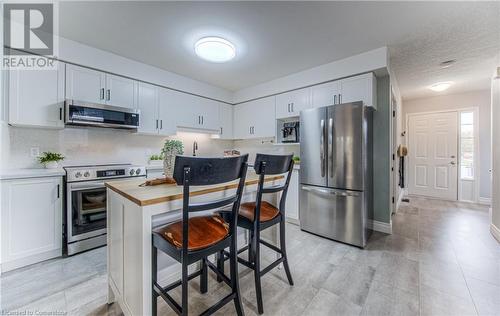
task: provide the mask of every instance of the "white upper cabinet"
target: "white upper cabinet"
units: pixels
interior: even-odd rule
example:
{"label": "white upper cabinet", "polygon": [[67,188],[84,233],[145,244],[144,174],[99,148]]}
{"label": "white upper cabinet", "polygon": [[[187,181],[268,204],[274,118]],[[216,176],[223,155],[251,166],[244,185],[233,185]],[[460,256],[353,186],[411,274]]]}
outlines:
{"label": "white upper cabinet", "polygon": [[84,102],[106,104],[128,108],[136,108],[137,81],[133,80],[127,78],[109,74],[91,69],[68,64],[66,67],[66,98]]}
{"label": "white upper cabinet", "polygon": [[38,127],[51,128],[64,128],[64,64],[60,62],[56,62],[57,70],[10,70],[8,74],[8,104],[9,124],[16,126]]}
{"label": "white upper cabinet", "polygon": [[219,136],[220,139],[233,139],[233,106],[229,104],[221,103],[219,105],[219,121],[220,125]]}
{"label": "white upper cabinet", "polygon": [[201,101],[196,110],[201,115],[202,125],[202,129],[217,131],[219,131],[220,127],[219,114],[219,103],[213,100],[202,98],[198,98],[202,100]]}
{"label": "white upper cabinet", "polygon": [[279,119],[292,117],[296,117],[300,115],[300,111],[310,108],[311,103],[310,100],[311,88],[306,88],[298,90],[292,91],[277,95],[276,98],[276,118]]}
{"label": "white upper cabinet", "polygon": [[95,103],[105,103],[105,73],[98,71],[86,68],[68,64],[66,67],[66,98],[84,102]]}
{"label": "white upper cabinet", "polygon": [[137,107],[140,111],[139,116],[139,124],[138,133],[147,134],[158,134],[159,125],[158,116],[158,88],[155,86],[143,83],[138,83],[137,103]]}
{"label": "white upper cabinet", "polygon": [[170,112],[173,106],[175,94],[170,90],[158,87],[154,85],[143,83],[138,83],[136,104],[140,112],[139,116],[140,120],[140,125],[137,132],[141,134],[158,135],[166,136],[175,134],[176,130],[173,118],[175,114]]}
{"label": "white upper cabinet", "polygon": [[315,86],[312,87],[311,97],[312,101],[312,107],[320,107],[329,105],[362,101],[364,105],[376,108],[376,79],[373,73],[370,73],[348,78]]}
{"label": "white upper cabinet", "polygon": [[275,126],[276,126],[275,107],[276,98],[274,96],[260,99],[239,104],[234,107],[234,138],[239,139],[264,138],[271,137],[275,137],[276,133]]}
{"label": "white upper cabinet", "polygon": [[339,103],[337,102],[340,92],[340,84],[337,80],[333,82],[330,82],[314,86],[311,89],[311,104],[313,108],[326,106],[335,104]]}
{"label": "white upper cabinet", "polygon": [[130,108],[135,108],[136,96],[136,86],[137,82],[134,80],[114,75],[106,74],[106,85],[105,98],[106,104],[123,107]]}
{"label": "white upper cabinet", "polygon": [[365,106],[368,106],[376,108],[376,81],[375,76],[371,73],[344,79],[340,81],[341,85],[340,103],[345,103],[361,101],[363,102]]}
{"label": "white upper cabinet", "polygon": [[174,99],[175,105],[175,122],[176,126],[189,129],[213,131],[218,131],[220,127],[219,120],[219,107],[218,102],[208,99],[184,93],[178,92],[177,93]]}

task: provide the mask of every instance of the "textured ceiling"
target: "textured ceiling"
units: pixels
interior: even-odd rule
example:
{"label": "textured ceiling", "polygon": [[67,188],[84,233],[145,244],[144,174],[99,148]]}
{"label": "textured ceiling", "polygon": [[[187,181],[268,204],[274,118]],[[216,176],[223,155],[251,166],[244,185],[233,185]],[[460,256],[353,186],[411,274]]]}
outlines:
{"label": "textured ceiling", "polygon": [[[493,58],[500,50],[500,2],[231,2],[71,2],[60,2],[60,32],[62,36],[136,60],[234,91],[366,51],[383,46],[390,47],[392,65],[405,99],[435,95],[426,86],[438,81],[456,81],[455,85],[446,92],[454,92],[487,88],[494,63]],[[194,55],[192,47],[196,40],[207,35],[219,35],[234,42],[238,51],[237,58],[226,64],[214,64],[201,60]],[[440,69],[439,62],[456,58],[458,63],[447,69]]]}

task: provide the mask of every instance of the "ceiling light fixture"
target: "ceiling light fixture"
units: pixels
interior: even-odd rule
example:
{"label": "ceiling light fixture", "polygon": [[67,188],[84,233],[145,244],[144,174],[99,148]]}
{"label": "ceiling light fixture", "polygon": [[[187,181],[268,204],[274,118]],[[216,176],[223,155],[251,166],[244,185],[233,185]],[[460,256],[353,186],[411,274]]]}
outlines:
{"label": "ceiling light fixture", "polygon": [[229,41],[219,37],[205,37],[200,39],[196,42],[194,47],[196,55],[203,59],[211,62],[220,63],[226,62],[232,59],[236,56],[236,50],[234,45]]}
{"label": "ceiling light fixture", "polygon": [[430,89],[437,92],[441,92],[446,90],[454,83],[450,81],[447,82],[439,82],[432,85],[428,88]]}

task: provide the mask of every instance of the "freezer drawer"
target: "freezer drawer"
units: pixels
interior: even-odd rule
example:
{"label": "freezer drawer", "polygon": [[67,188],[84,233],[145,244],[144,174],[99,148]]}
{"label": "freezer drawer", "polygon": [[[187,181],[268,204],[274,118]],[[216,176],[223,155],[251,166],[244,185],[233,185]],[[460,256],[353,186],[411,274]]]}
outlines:
{"label": "freezer drawer", "polygon": [[367,213],[363,203],[365,196],[363,192],[332,189],[314,186],[300,185],[300,206],[299,210],[300,214],[300,225],[302,230],[307,231],[325,237],[360,247],[364,247],[368,236],[367,225]]}

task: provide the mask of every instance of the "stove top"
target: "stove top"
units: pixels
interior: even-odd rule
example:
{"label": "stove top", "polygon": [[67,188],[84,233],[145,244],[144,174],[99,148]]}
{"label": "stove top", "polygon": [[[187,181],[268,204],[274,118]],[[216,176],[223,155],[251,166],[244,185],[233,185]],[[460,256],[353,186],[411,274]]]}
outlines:
{"label": "stove top", "polygon": [[146,176],[146,171],[145,166],[126,164],[107,164],[105,165],[96,165],[74,166],[68,166],[64,167],[66,174],[66,182],[74,182],[116,178],[138,177],[142,177]]}

